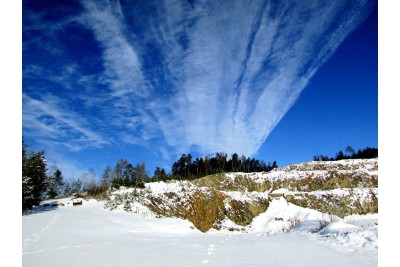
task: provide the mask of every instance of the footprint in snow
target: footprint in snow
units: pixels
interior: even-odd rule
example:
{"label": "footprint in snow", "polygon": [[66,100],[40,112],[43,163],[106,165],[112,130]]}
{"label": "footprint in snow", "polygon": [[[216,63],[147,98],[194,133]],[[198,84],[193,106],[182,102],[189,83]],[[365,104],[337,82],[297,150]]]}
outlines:
{"label": "footprint in snow", "polygon": [[[215,246],[217,245],[213,244],[210,244],[208,247],[207,251],[207,255],[209,256],[213,254],[214,252]],[[202,262],[202,264],[208,264],[209,262],[209,260],[207,259],[203,259]]]}
{"label": "footprint in snow", "polygon": [[210,245],[209,245],[207,253],[209,255],[213,254],[215,246],[216,245],[212,244]]}

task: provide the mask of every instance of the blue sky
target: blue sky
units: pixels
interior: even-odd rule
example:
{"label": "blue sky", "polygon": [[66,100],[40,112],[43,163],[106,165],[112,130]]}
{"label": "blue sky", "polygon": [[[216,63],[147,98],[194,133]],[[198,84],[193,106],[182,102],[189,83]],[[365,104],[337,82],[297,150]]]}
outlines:
{"label": "blue sky", "polygon": [[191,153],[195,156],[213,155],[221,151],[254,156],[267,162],[276,160],[280,166],[310,160],[317,154],[333,154],[351,144],[355,149],[378,145],[377,2],[372,1],[170,1],[23,1],[23,56],[22,113],[23,137],[36,150],[44,149],[49,164],[57,164],[66,178],[75,177],[92,167],[99,177],[107,164],[113,166],[117,160],[124,158],[135,164],[145,161],[151,174],[157,165],[167,169],[183,153]]}

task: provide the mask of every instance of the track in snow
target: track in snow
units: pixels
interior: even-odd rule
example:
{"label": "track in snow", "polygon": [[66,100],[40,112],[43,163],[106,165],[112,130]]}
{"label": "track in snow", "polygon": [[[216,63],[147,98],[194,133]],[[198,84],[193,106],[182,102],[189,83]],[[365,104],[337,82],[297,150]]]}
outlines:
{"label": "track in snow", "polygon": [[219,235],[208,233],[204,234],[190,227],[191,223],[178,219],[158,218],[144,218],[137,214],[109,212],[102,209],[102,203],[89,201],[82,206],[61,207],[53,210],[23,216],[23,235],[22,240],[23,250],[22,254],[23,266],[181,266],[317,266],[377,266],[377,254],[370,251],[350,251],[344,247],[336,247],[325,243],[310,239],[308,235],[295,232],[266,236],[260,236],[255,234]]}

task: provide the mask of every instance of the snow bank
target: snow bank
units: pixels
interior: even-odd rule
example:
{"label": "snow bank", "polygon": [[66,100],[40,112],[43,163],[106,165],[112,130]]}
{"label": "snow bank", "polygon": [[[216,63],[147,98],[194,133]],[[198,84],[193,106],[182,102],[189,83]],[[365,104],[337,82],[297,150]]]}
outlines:
{"label": "snow bank", "polygon": [[270,235],[287,231],[297,226],[300,229],[310,231],[320,228],[320,221],[327,217],[328,215],[311,209],[299,207],[288,202],[282,197],[278,200],[273,200],[270,204],[269,208],[263,213],[253,219],[250,227],[252,231],[261,234]]}
{"label": "snow bank", "polygon": [[378,214],[374,214],[358,215],[354,214],[356,215],[351,215],[344,217],[344,221],[347,223],[355,225],[362,227],[373,227],[378,225]]}
{"label": "snow bank", "polygon": [[251,224],[250,228],[250,232],[256,233],[260,235],[271,235],[288,231],[301,233],[309,235],[311,239],[315,239],[336,246],[343,246],[353,250],[364,248],[377,251],[378,247],[378,214],[357,215],[347,216],[344,219],[314,210],[297,206],[289,203],[283,197],[278,200],[274,200],[270,203],[270,207],[266,211],[255,218]]}
{"label": "snow bank", "polygon": [[362,228],[358,226],[346,223],[342,219],[336,222],[333,222],[328,225],[322,229],[319,233],[320,235],[329,236],[335,236],[347,233],[358,230],[361,230]]}
{"label": "snow bank", "polygon": [[317,234],[323,238],[318,240],[323,240],[331,244],[338,246],[344,246],[349,248],[352,250],[356,250],[363,248],[377,251],[378,247],[378,214],[369,214],[365,215],[355,215],[347,216],[343,219],[328,225]]}

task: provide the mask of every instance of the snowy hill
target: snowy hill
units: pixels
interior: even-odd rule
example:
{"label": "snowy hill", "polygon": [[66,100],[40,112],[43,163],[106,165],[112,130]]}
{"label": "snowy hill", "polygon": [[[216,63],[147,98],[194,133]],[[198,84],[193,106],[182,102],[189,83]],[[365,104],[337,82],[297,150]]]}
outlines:
{"label": "snowy hill", "polygon": [[[272,201],[282,199],[299,207],[308,208],[339,218],[355,214],[378,213],[378,159],[358,159],[327,162],[309,162],[282,167],[267,173],[230,173],[213,175],[192,181],[174,182],[166,183],[162,182],[146,184],[146,188],[135,193],[130,189],[122,188],[111,193],[110,200],[105,204],[106,208],[112,210],[116,209],[137,212],[139,205],[146,207],[158,216],[176,217],[188,220],[198,229],[205,232],[211,229],[217,230],[238,231],[248,232],[252,230],[252,224],[256,217],[267,211]],[[292,218],[290,224],[295,224],[299,218]]]}

